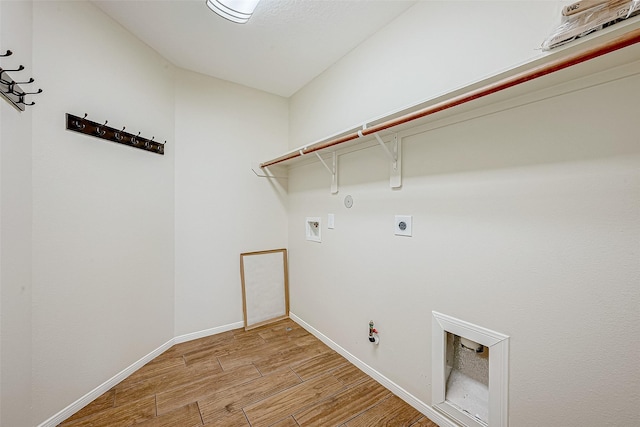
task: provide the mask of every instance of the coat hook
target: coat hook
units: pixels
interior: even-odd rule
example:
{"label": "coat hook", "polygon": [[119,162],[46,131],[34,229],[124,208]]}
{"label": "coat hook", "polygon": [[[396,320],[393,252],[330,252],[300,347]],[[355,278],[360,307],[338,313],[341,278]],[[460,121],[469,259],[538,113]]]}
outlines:
{"label": "coat hook", "polygon": [[2,74],[6,72],[13,72],[20,71],[24,70],[24,66],[22,65],[20,65],[18,69],[11,70],[5,69],[0,70],[0,80],[2,75]]}
{"label": "coat hook", "polygon": [[[105,128],[104,130],[103,128],[102,131],[98,125],[96,128],[96,133],[100,136],[104,136],[106,132]],[[108,120],[106,120],[103,126],[104,127],[106,127]]]}
{"label": "coat hook", "polygon": [[119,141],[121,141],[123,139],[123,135],[122,137],[121,132],[125,132],[124,131],[126,127],[127,126],[123,126],[123,127],[121,131],[116,131],[114,134],[115,138]]}
{"label": "coat hook", "polygon": [[24,97],[20,97],[20,100],[17,102],[27,106],[31,106],[35,105],[35,102],[27,103],[24,102]]}
{"label": "coat hook", "polygon": [[39,94],[43,92],[43,90],[42,89],[38,89],[38,91],[34,92],[24,92],[20,95],[28,95]]}
{"label": "coat hook", "polygon": [[2,79],[2,74],[8,72],[20,71],[24,70],[24,66],[20,64],[19,68],[14,70],[0,69],[0,81],[5,84],[9,84],[11,81],[12,80],[6,81]]}
{"label": "coat hook", "polygon": [[5,54],[0,54],[0,57],[7,57],[12,55],[14,53],[10,50],[7,50]]}
{"label": "coat hook", "polygon": [[[96,129],[96,133],[100,136],[104,136],[106,132],[106,130],[104,129],[101,130],[99,125],[98,127],[97,125]],[[103,126],[104,127],[106,127],[108,120],[106,120]]]}
{"label": "coat hook", "polygon": [[23,82],[13,82],[16,84],[30,84],[34,82],[34,79],[32,78],[30,78],[29,81]]}
{"label": "coat hook", "polygon": [[84,123],[80,123],[80,120],[84,120],[87,116],[86,112],[83,118],[83,119],[76,120],[72,121],[72,125],[78,129],[83,129],[85,128],[85,124]]}
{"label": "coat hook", "polygon": [[131,143],[135,145],[137,145],[138,144],[137,137],[139,137],[141,132],[138,132],[137,136],[132,136],[131,139]]}
{"label": "coat hook", "polygon": [[124,131],[126,128],[126,126],[122,126],[122,130],[119,132],[117,131],[112,135],[115,136],[118,141],[122,141],[124,138],[121,132],[125,132]]}

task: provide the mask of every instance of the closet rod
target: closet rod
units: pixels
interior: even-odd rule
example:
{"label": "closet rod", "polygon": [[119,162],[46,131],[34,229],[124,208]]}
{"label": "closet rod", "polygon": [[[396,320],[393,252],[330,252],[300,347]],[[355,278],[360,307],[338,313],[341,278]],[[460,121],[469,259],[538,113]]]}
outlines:
{"label": "closet rod", "polygon": [[369,135],[425,117],[466,103],[547,75],[632,45],[640,42],[640,29],[636,29],[609,41],[593,47],[522,72],[452,98],[399,117],[348,134],[328,141],[316,143],[260,164],[261,169],[270,166],[299,157],[303,155],[331,147]]}

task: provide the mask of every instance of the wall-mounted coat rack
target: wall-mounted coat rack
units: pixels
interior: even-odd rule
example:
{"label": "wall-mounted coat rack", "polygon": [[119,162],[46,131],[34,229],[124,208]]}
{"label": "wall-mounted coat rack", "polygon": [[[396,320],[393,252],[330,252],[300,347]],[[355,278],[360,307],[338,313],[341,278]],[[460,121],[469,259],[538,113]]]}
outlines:
{"label": "wall-mounted coat rack", "polygon": [[136,135],[124,131],[126,127],[121,130],[107,126],[108,121],[102,124],[86,119],[87,113],[82,118],[68,113],[66,115],[66,129],[88,135],[140,149],[164,155],[164,144],[154,140],[154,136],[150,140],[139,136],[140,132]]}
{"label": "wall-mounted coat rack", "polygon": [[[0,95],[11,105],[20,111],[24,111],[26,106],[31,106],[35,105],[35,102],[31,102],[27,103],[25,100],[25,95],[32,95],[42,93],[42,89],[39,89],[35,92],[28,92],[22,89],[20,85],[32,84],[35,80],[31,78],[27,81],[18,82],[8,75],[9,72],[19,72],[25,69],[23,65],[21,65],[15,69],[5,69],[0,66]],[[12,50],[7,50],[5,54],[0,54],[0,57],[7,57],[13,54]]]}

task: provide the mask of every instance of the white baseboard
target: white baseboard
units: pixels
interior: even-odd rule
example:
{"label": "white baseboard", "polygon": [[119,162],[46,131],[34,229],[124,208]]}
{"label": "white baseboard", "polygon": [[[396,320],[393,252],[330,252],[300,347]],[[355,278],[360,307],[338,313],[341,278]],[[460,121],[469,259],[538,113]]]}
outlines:
{"label": "white baseboard", "polygon": [[[243,326],[243,321],[178,336],[168,341],[108,380],[42,423],[37,427],[55,427],[101,395],[115,386],[144,365],[174,345],[239,328]],[[457,425],[437,412],[430,406],[420,400],[353,355],[290,311],[290,318],[348,360],[371,377],[423,414],[442,427],[458,427]]]}
{"label": "white baseboard", "polygon": [[244,321],[238,322],[221,326],[187,334],[181,335],[174,338],[174,344],[178,344],[205,337],[217,334],[231,330],[244,327]]}
{"label": "white baseboard", "polygon": [[417,410],[442,427],[460,427],[435,410],[429,405],[423,402],[401,387],[353,355],[293,313],[289,313],[290,318],[331,348],[344,357],[364,372]]}
{"label": "white baseboard", "polygon": [[54,427],[62,422],[122,381],[134,372],[172,346],[174,339],[171,339],[159,347],[143,357],[88,393],[42,423],[37,427]]}
{"label": "white baseboard", "polygon": [[38,427],[55,427],[90,403],[97,398],[118,384],[143,366],[175,344],[182,343],[196,339],[224,332],[245,326],[243,321],[182,335],[173,338],[140,359],[88,393],[45,421],[38,425]]}

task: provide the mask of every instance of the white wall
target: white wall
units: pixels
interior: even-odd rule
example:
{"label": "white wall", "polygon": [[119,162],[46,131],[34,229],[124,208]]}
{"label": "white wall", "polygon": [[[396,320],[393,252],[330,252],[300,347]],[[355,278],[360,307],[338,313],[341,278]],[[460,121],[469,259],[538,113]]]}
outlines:
{"label": "white wall", "polygon": [[[640,247],[640,147],[634,120],[640,84],[640,65],[637,61],[629,77],[559,95],[508,110],[458,122],[403,139],[403,188],[393,191],[389,188],[388,163],[378,147],[340,155],[339,195],[329,195],[329,177],[319,162],[291,168],[289,183],[289,228],[291,311],[303,320],[426,404],[431,404],[431,311],[435,310],[510,335],[509,425],[520,426],[547,425],[636,425],[640,422],[637,354],[640,350]],[[290,107],[292,147],[327,136],[355,122],[444,90],[410,76],[428,76],[438,64],[418,63],[415,38],[423,34],[416,25],[396,29],[397,20],[294,96]],[[488,65],[500,66],[528,52],[526,44],[514,44],[515,54],[504,58],[494,49],[474,54],[466,65],[461,63],[466,54],[442,62],[454,74],[460,67],[472,68],[469,77]],[[404,59],[411,65],[402,78],[391,80],[393,92],[383,84],[376,98],[350,88],[378,88],[380,58]],[[304,217],[336,214],[336,230],[322,229],[323,243],[304,241]],[[413,214],[413,238],[393,237],[393,215]],[[408,46],[399,53],[390,51],[382,34],[393,32]],[[367,324],[372,318],[380,332],[381,344],[374,348],[367,342]],[[434,28],[426,12],[431,2],[412,8],[401,19],[408,20],[424,8],[422,27]],[[493,31],[502,32],[499,22],[476,35],[491,38]],[[354,197],[354,207],[347,210],[342,203],[347,193]],[[370,50],[380,50],[378,58],[363,55]],[[465,76],[458,76],[450,85],[463,84]]]}
{"label": "white wall", "polygon": [[[32,283],[31,265],[32,259],[31,206],[32,202],[31,179],[32,162],[31,157],[31,138],[32,110],[29,106],[25,112],[18,112],[1,98],[0,105],[0,315],[0,413],[0,425],[7,426],[31,425],[25,419],[25,414],[29,414],[31,409],[31,313]],[[15,69],[21,64],[25,66],[25,71],[9,73],[16,80],[26,80],[30,77],[39,78],[33,67],[31,50],[32,32],[32,8],[30,2],[0,2],[0,53],[5,53],[8,48],[14,52],[13,56],[0,59],[0,66],[7,69]]]}
{"label": "white wall", "polygon": [[[50,417],[173,337],[174,287],[174,155],[177,143],[174,137],[174,67],[88,2],[46,2],[33,2],[33,56],[38,85],[44,89],[33,111],[33,418],[11,426],[35,425]],[[109,120],[109,124],[157,140],[167,140],[166,154],[162,156],[65,130],[65,113],[86,114],[95,121]]]}
{"label": "white wall", "polygon": [[[404,139],[404,182],[400,192],[388,188],[388,167],[381,152],[371,149],[340,156],[340,194],[329,195],[326,170],[317,164],[292,169],[290,176],[290,272],[292,312],[425,403],[431,403],[431,310],[439,311],[511,336],[510,371],[510,424],[516,426],[551,425],[638,425],[638,374],[640,281],[640,148],[633,119],[640,80],[638,76]],[[336,213],[336,230],[323,230],[322,244],[304,241],[304,217]],[[393,237],[394,214],[413,214],[413,238]],[[367,322],[373,318],[382,338],[378,349],[366,342]],[[564,117],[566,111],[592,125],[582,128]],[[347,193],[354,197],[354,206],[348,211],[341,202]]]}
{"label": "white wall", "polygon": [[251,163],[287,150],[288,105],[286,99],[280,97],[190,72],[180,71],[176,78],[176,139],[180,141],[176,153],[176,265],[175,332],[177,336],[243,321],[239,263],[239,254],[243,252],[285,247],[287,243],[287,231],[286,194],[278,182],[256,177],[251,168]]}
{"label": "white wall", "polygon": [[295,148],[361,124],[369,120],[437,96],[541,56],[540,45],[559,23],[562,1],[421,1],[363,43],[291,97],[290,148]]}
{"label": "white wall", "polygon": [[[13,48],[45,92],[35,99],[38,106],[20,115],[3,104],[0,174],[2,204],[0,238],[2,254],[1,273],[2,425],[29,426],[40,424],[177,335],[209,330],[242,321],[239,257],[240,252],[287,246],[286,194],[281,182],[255,178],[250,163],[286,150],[288,138],[288,106],[287,99],[176,69],[88,2],[2,2],[2,47]],[[165,157],[133,149],[65,130],[65,113],[89,114],[89,118],[168,142]]]}
{"label": "white wall", "polygon": [[[430,53],[415,55],[451,15],[448,3],[422,2],[301,91],[290,101],[291,121],[285,99],[176,69],[87,2],[34,2],[23,2],[0,2],[2,49],[26,46],[20,61],[30,66],[31,24],[33,19],[33,76],[45,91],[32,111],[18,115],[3,105],[0,158],[0,240],[2,425],[28,426],[40,423],[176,335],[192,333],[241,321],[239,252],[289,246],[292,311],[426,403],[430,398],[430,311],[435,309],[511,335],[511,425],[633,424],[638,421],[632,405],[638,398],[633,355],[639,351],[638,332],[639,147],[631,125],[637,76],[405,139],[404,189],[390,192],[384,159],[375,149],[341,156],[340,195],[329,196],[327,172],[317,163],[292,170],[288,197],[277,182],[255,178],[248,164],[313,140],[385,112],[427,98],[537,55],[533,50],[554,24],[558,2],[499,3],[503,7],[544,23],[534,29],[503,17],[480,20],[482,28],[465,35],[473,53],[438,47],[439,64],[434,64]],[[168,141],[165,157],[64,131],[64,113],[82,114]],[[303,216],[336,213],[336,230],[323,230],[323,244],[303,241]],[[611,113],[614,120],[577,133],[574,125],[558,118],[565,109],[588,116]],[[391,217],[397,213],[414,214],[414,238],[391,237]],[[366,341],[366,323],[374,318],[383,341],[375,352]],[[8,47],[7,22],[21,22],[20,40]],[[399,80],[389,80],[390,70],[368,51],[384,51]],[[506,50],[499,58],[488,57],[480,47],[499,44]],[[498,6],[466,4],[474,18]],[[346,193],[355,196],[354,209],[347,211],[341,203]],[[404,39],[406,47],[392,53],[385,44]],[[563,323],[558,336],[549,334],[558,323]],[[473,69],[461,59],[473,54]],[[558,353],[538,348],[544,343]],[[396,265],[409,265],[397,273]]]}

